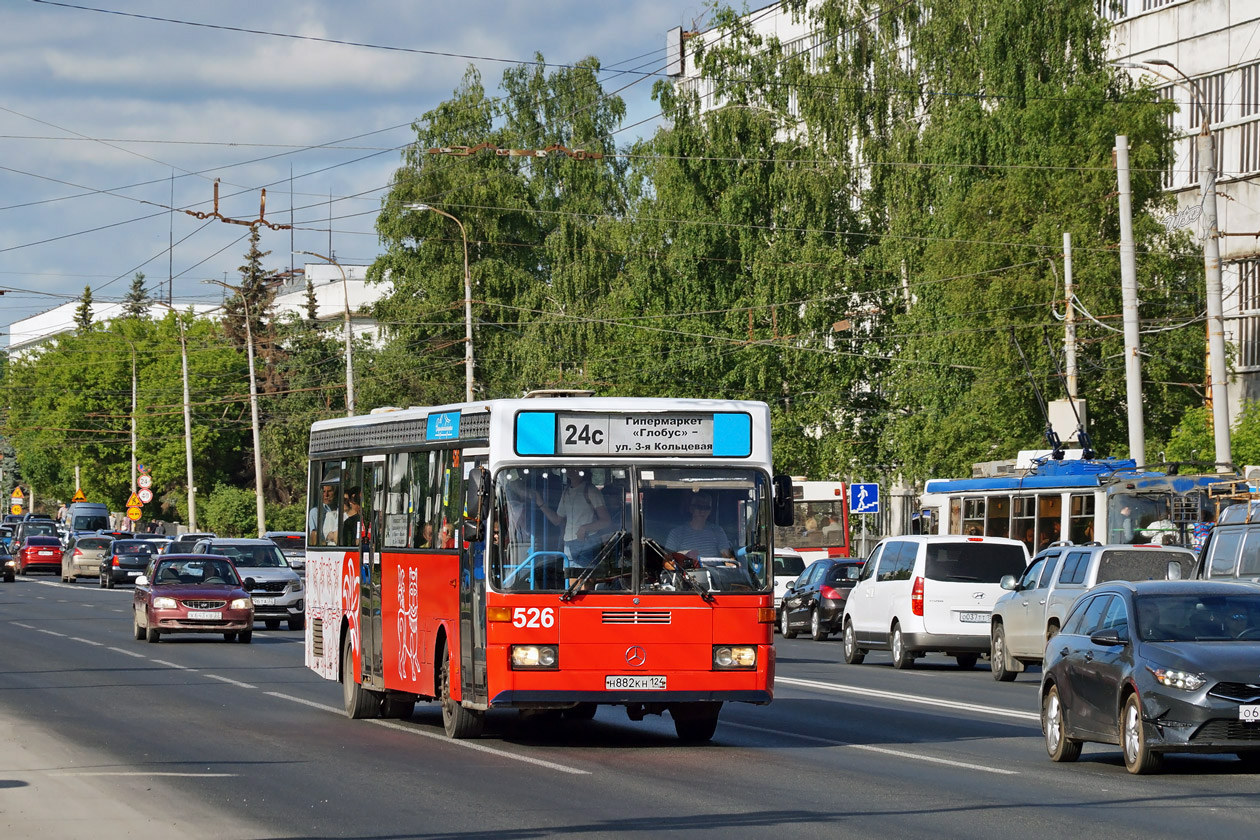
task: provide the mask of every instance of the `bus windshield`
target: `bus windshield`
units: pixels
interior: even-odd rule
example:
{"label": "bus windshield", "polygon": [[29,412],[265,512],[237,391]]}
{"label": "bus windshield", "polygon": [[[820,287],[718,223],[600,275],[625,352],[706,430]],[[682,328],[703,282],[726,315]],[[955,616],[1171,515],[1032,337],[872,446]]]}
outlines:
{"label": "bus windshield", "polygon": [[592,465],[579,467],[524,467],[501,470],[496,477],[491,584],[502,591],[564,591],[573,587],[601,592],[754,593],[769,590],[768,540],[770,524],[770,491],[765,476],[755,470],[715,468],[658,468],[623,465]]}

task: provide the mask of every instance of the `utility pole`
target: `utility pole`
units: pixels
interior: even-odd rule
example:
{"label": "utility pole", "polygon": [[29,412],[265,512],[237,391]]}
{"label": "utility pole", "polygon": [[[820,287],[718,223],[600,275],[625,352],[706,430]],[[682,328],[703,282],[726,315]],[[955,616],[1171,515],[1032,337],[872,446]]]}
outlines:
{"label": "utility pole", "polygon": [[189,375],[185,332],[183,322],[176,312],[176,318],[179,323],[180,334],[183,388],[183,412],[185,445],[188,519],[189,531],[197,532],[196,508],[191,431]]}
{"label": "utility pole", "polygon": [[1145,464],[1144,417],[1143,413],[1137,283],[1132,220],[1132,203],[1127,136],[1117,135],[1116,140],[1116,164],[1118,184],[1120,221],[1120,246],[1124,347],[1130,456],[1141,466]]}
{"label": "utility pole", "polygon": [[1216,174],[1214,138],[1209,129],[1208,114],[1204,111],[1201,131],[1197,138],[1199,180],[1201,189],[1205,235],[1204,245],[1208,346],[1210,365],[1210,390],[1212,403],[1215,455],[1218,471],[1225,472],[1232,461],[1229,419],[1227,370],[1225,354],[1223,307],[1223,285],[1220,259],[1218,218],[1216,200]]}
{"label": "utility pole", "polygon": [[137,458],[136,454],[137,448],[137,379],[135,349],[133,344],[132,349],[132,397],[130,430],[131,434],[131,493],[135,495],[137,488]]}
{"label": "utility pole", "polygon": [[1064,232],[1063,238],[1065,289],[1066,302],[1065,311],[1065,364],[1068,395],[1070,399],[1076,400],[1078,395],[1078,372],[1076,354],[1076,330],[1074,308],[1074,288],[1072,271],[1071,232]]}

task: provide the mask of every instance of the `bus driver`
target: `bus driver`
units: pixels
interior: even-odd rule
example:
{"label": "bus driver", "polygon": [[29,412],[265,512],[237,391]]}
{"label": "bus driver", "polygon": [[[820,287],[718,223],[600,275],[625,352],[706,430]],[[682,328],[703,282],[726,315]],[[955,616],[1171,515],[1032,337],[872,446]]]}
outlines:
{"label": "bus driver", "polygon": [[690,518],[688,522],[672,529],[666,538],[666,547],[671,551],[685,554],[693,559],[720,556],[731,558],[734,556],[730,542],[724,530],[717,526],[706,522],[713,505],[711,496],[707,493],[695,493],[689,503]]}

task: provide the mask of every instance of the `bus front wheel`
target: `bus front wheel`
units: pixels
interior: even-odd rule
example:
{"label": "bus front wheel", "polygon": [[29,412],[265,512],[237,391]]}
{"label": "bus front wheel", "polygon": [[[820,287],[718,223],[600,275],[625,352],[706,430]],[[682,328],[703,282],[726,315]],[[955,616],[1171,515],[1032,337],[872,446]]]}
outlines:
{"label": "bus front wheel", "polygon": [[670,714],[674,721],[677,736],[685,743],[702,743],[711,740],[715,733],[722,704],[718,703],[697,702],[670,705]]}
{"label": "bus front wheel", "polygon": [[[353,647],[348,633],[343,641],[341,655],[341,680],[343,688],[343,701],[346,714],[351,719],[375,718],[378,714],[380,707],[380,698],[375,693],[363,688],[356,680],[353,658]],[[252,633],[246,632],[240,634],[241,640]]]}
{"label": "bus front wheel", "polygon": [[450,657],[447,651],[443,649],[439,689],[444,729],[447,736],[453,739],[466,739],[480,737],[484,724],[484,713],[464,708],[459,701],[454,700],[451,694],[450,665]]}

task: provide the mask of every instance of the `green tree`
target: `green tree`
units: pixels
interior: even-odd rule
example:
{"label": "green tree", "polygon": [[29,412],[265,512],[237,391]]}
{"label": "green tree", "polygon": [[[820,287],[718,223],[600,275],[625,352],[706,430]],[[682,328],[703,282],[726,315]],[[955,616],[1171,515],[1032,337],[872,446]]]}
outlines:
{"label": "green tree", "polygon": [[90,286],[85,286],[79,305],[76,309],[74,317],[77,333],[82,334],[89,332],[92,328],[92,304],[93,300]]}
{"label": "green tree", "polygon": [[123,301],[123,310],[122,317],[133,318],[143,318],[147,316],[152,302],[144,284],[145,276],[143,272],[137,271],[133,277],[129,290]]}
{"label": "green tree", "polygon": [[256,536],[256,502],[253,490],[219,483],[200,503],[199,522],[211,531],[223,537],[233,537]]}

